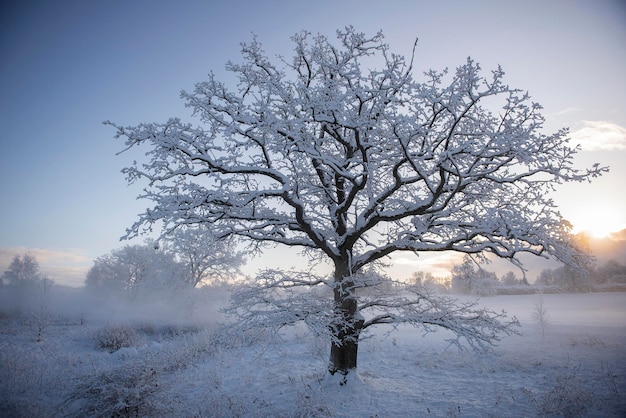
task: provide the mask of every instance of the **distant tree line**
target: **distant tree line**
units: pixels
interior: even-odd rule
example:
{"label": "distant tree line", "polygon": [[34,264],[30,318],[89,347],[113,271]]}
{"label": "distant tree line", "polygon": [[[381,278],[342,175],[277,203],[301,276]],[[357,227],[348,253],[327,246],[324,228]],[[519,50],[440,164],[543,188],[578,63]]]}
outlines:
{"label": "distant tree line", "polygon": [[566,266],[561,267],[554,269],[547,269],[542,271],[537,278],[535,285],[571,291],[617,290],[626,290],[626,266],[615,260],[610,260],[601,265],[591,267],[588,271],[584,272],[578,271]]}
{"label": "distant tree line", "polygon": [[450,277],[436,277],[429,273],[419,272],[413,275],[412,281],[433,291],[486,296],[488,295],[545,292],[626,291],[626,265],[622,264],[615,260],[610,260],[598,266],[588,266],[586,270],[578,270],[568,266],[564,266],[553,269],[545,269],[541,271],[532,285],[523,276],[519,277],[512,270],[499,277],[494,273],[484,269],[470,257],[465,256],[462,263],[456,265],[452,268]]}

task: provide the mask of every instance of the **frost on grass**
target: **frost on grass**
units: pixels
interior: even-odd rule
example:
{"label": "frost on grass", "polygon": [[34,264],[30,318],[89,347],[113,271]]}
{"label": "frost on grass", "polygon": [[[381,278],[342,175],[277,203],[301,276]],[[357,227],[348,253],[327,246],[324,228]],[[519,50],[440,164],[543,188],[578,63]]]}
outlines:
{"label": "frost on grass", "polygon": [[[471,351],[449,350],[448,334],[430,333],[423,339],[406,325],[399,325],[391,337],[383,329],[373,327],[361,350],[359,372],[348,374],[349,385],[339,385],[344,376],[323,373],[326,356],[312,356],[313,351],[328,351],[328,342],[299,326],[284,327],[278,339],[269,334],[233,334],[231,329],[215,325],[205,328],[194,325],[176,327],[160,323],[147,324],[144,320],[126,322],[140,339],[134,347],[111,352],[94,347],[94,334],[103,327],[93,321],[64,320],[51,323],[42,342],[34,341],[31,324],[8,317],[0,318],[0,416],[65,416],[72,417],[95,416],[316,416],[320,417],[391,416],[573,416],[624,417],[626,402],[622,395],[626,383],[625,340],[626,293],[544,295],[553,319],[550,332],[544,339],[539,332],[529,332],[536,324],[523,320],[522,335],[503,339],[495,355]],[[490,308],[495,311],[504,304],[521,318],[531,319],[536,295],[484,297],[475,308]]]}

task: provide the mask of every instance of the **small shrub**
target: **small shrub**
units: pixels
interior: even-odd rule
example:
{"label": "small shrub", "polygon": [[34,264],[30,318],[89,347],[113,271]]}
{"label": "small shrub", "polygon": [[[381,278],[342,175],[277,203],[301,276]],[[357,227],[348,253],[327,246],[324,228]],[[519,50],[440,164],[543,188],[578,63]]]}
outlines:
{"label": "small shrub", "polygon": [[122,348],[135,346],[138,340],[136,332],[132,327],[125,325],[118,325],[114,326],[108,326],[100,330],[96,335],[96,344],[99,349],[105,349],[112,353]]}
{"label": "small shrub", "polygon": [[593,398],[576,374],[564,374],[566,375],[557,376],[555,384],[550,390],[543,394],[539,406],[539,411],[542,416],[552,416],[575,417],[584,415]]}

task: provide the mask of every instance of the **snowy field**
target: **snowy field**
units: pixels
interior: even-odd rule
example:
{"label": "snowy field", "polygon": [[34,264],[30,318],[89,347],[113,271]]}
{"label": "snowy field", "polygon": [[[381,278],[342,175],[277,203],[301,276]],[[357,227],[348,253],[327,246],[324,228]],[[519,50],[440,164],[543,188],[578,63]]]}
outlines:
{"label": "snowy field", "polygon": [[[324,373],[329,351],[328,343],[308,336],[305,329],[292,329],[279,337],[268,335],[228,335],[220,326],[217,313],[204,308],[204,322],[172,322],[120,312],[113,316],[85,312],[46,315],[45,322],[35,316],[3,312],[0,318],[0,417],[87,417],[91,416],[192,417],[505,417],[570,416],[626,417],[626,293],[543,294],[544,328],[537,319],[539,295],[486,297],[480,303],[495,310],[503,309],[520,320],[522,335],[505,338],[492,354],[461,352],[444,344],[445,333],[423,335],[413,328],[400,328],[388,335],[383,327],[361,343],[359,355],[359,379],[341,387]],[[40,324],[44,324],[40,342],[36,342]],[[208,303],[208,308],[217,308],[218,303]]]}

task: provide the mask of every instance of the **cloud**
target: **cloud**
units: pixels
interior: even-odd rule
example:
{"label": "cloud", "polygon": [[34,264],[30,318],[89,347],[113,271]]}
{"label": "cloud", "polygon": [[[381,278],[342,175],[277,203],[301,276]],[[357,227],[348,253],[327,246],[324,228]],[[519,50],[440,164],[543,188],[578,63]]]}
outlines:
{"label": "cloud", "polygon": [[607,150],[612,151],[617,150],[622,151],[626,150],[626,128],[611,122],[603,121],[582,121],[583,127],[571,133],[570,137],[573,143],[580,144],[583,150],[588,151],[592,151]]}
{"label": "cloud", "polygon": [[580,111],[580,108],[576,107],[569,107],[553,113],[546,114],[545,116],[550,117],[552,117],[566,115],[576,112]]}
{"label": "cloud", "polygon": [[15,256],[21,256],[27,253],[33,255],[39,264],[41,272],[47,275],[58,284],[76,287],[83,285],[85,276],[91,265],[92,259],[84,255],[82,250],[78,249],[54,250],[36,248],[18,247],[11,248],[0,248],[0,275],[6,270]]}

